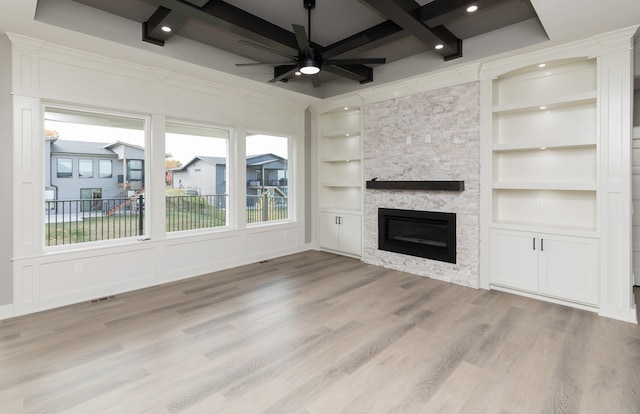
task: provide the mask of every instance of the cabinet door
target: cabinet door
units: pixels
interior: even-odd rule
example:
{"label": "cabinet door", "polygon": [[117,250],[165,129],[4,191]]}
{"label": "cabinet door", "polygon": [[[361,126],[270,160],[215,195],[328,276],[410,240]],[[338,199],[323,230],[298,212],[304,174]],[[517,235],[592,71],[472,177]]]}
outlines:
{"label": "cabinet door", "polygon": [[346,253],[361,256],[362,234],[361,217],[358,215],[350,215],[344,214],[340,216],[340,250]]}
{"label": "cabinet door", "polygon": [[[539,242],[535,233],[501,230],[491,230],[490,261],[490,283],[506,287],[534,292],[537,292],[537,257]],[[534,247],[534,239],[536,244]]]}
{"label": "cabinet door", "polygon": [[597,240],[585,238],[540,234],[542,246],[539,253],[540,292],[548,295],[590,304],[597,304],[597,271],[598,263]]}
{"label": "cabinet door", "polygon": [[321,212],[319,214],[319,220],[320,247],[333,250],[340,250],[340,235],[339,230],[340,230],[337,219],[338,215],[333,213]]}

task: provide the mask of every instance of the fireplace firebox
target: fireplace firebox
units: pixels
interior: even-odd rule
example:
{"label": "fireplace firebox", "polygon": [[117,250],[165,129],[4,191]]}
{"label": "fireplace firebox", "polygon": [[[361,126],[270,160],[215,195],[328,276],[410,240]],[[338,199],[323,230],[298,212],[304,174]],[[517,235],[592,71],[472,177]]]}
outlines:
{"label": "fireplace firebox", "polygon": [[452,263],[456,263],[456,213],[448,213],[380,208],[378,208],[378,248],[382,250]]}

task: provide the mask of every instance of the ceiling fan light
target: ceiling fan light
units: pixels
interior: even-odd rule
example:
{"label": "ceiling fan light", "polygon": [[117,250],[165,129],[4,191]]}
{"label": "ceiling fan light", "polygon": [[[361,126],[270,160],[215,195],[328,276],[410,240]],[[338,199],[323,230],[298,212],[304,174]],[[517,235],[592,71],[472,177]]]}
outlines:
{"label": "ceiling fan light", "polygon": [[433,47],[437,50],[440,50],[444,48],[444,45],[442,44],[438,44]]}
{"label": "ceiling fan light", "polygon": [[170,33],[172,30],[173,29],[169,26],[165,25],[161,27],[161,29],[163,32]]}
{"label": "ceiling fan light", "polygon": [[305,63],[300,69],[300,73],[307,75],[312,75],[316,74],[320,72],[320,68],[314,64],[313,63],[307,64]]}

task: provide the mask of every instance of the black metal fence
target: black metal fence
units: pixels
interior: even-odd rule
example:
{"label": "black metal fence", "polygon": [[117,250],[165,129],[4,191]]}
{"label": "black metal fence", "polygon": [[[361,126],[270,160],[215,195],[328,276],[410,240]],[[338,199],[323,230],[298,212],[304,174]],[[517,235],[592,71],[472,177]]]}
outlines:
{"label": "black metal fence", "polygon": [[141,195],[135,198],[90,199],[51,201],[45,201],[45,245],[50,246],[88,242],[138,236],[144,233],[144,220],[143,216],[144,204],[144,197]]}
{"label": "black metal fence", "polygon": [[[52,246],[140,236],[144,234],[144,221],[145,199],[143,195],[129,198],[91,199],[52,201],[45,201],[45,246]],[[165,196],[166,214],[166,232],[218,227],[227,225],[227,215],[228,195],[211,195]],[[246,219],[248,223],[257,223],[269,221],[284,220],[288,218],[288,197],[265,195],[258,196],[247,196]]]}
{"label": "black metal fence", "polygon": [[246,217],[247,223],[256,223],[269,221],[284,220],[288,218],[288,197],[273,196],[266,193],[263,195],[247,195],[247,215]]}
{"label": "black metal fence", "polygon": [[226,225],[227,200],[228,196],[225,194],[221,195],[205,195],[197,196],[193,195],[183,196],[166,196],[166,231],[170,232],[224,226]]}

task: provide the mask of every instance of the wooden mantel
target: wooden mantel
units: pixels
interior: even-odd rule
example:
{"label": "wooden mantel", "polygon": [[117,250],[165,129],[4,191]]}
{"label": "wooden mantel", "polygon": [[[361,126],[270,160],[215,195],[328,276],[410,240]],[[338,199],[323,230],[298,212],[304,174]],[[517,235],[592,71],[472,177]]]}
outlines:
{"label": "wooden mantel", "polygon": [[379,190],[403,190],[426,191],[464,191],[464,181],[377,181],[366,181],[366,189]]}

